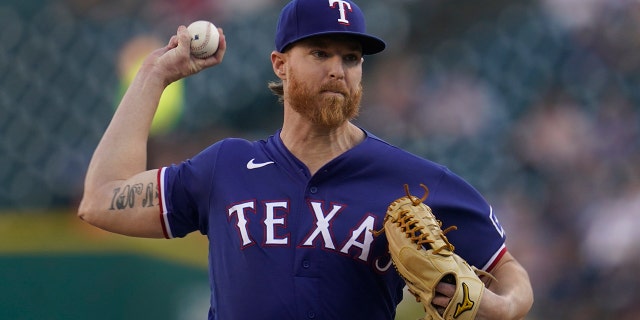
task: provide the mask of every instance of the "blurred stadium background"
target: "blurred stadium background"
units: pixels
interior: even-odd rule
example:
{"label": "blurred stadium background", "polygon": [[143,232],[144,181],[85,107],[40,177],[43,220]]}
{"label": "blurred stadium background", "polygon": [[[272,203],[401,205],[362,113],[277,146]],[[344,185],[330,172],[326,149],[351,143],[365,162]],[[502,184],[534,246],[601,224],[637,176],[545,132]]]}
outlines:
{"label": "blurred stadium background", "polygon": [[[635,0],[393,0],[359,0],[369,20],[369,30],[387,40],[389,47],[382,55],[366,58],[363,110],[358,122],[384,139],[443,164],[469,180],[492,202],[508,232],[508,247],[530,272],[537,300],[528,319],[639,319],[640,293],[640,181],[640,3]],[[224,136],[262,138],[280,126],[281,108],[265,86],[273,78],[268,60],[278,13],[285,1],[265,0],[2,0],[0,8],[0,252],[0,319],[203,319],[207,309],[206,242],[197,235],[174,241],[132,239],[108,234],[80,223],[74,216],[89,159],[140,59],[151,49],[165,44],[178,25],[205,18],[224,28],[229,47],[224,64],[178,83],[165,95],[149,146],[151,167],[179,162]],[[418,304],[404,301],[397,319],[416,319],[420,314]]]}

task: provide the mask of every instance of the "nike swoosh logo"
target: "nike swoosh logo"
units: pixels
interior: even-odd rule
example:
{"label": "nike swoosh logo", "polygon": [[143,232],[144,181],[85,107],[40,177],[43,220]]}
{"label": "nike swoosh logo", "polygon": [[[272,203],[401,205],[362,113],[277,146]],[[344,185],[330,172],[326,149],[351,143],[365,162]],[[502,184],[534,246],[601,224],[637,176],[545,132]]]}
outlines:
{"label": "nike swoosh logo", "polygon": [[255,163],[255,158],[253,158],[247,163],[246,167],[250,170],[259,168],[275,163],[272,161],[265,162],[259,163]]}

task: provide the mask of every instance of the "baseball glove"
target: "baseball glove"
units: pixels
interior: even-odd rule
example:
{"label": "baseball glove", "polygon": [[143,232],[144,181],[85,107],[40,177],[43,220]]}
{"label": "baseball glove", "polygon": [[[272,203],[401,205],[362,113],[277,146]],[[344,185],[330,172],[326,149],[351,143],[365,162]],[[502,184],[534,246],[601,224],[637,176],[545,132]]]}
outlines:
{"label": "baseball glove", "polygon": [[[383,230],[373,232],[375,236],[385,232],[388,241],[390,254],[394,265],[399,274],[404,278],[409,290],[424,307],[426,313],[425,320],[440,320],[445,319],[470,320],[475,318],[485,286],[476,273],[481,271],[472,267],[463,259],[453,252],[455,248],[448,240],[445,234],[451,230],[456,230],[455,226],[449,227],[443,231],[441,221],[437,220],[428,206],[422,202],[428,197],[428,188],[422,184],[426,194],[421,198],[417,198],[409,193],[408,185],[404,184],[406,196],[393,201],[388,207],[384,221]],[[456,290],[449,304],[443,312],[439,313],[435,306],[431,303],[436,293],[436,286],[441,281],[456,284]]]}

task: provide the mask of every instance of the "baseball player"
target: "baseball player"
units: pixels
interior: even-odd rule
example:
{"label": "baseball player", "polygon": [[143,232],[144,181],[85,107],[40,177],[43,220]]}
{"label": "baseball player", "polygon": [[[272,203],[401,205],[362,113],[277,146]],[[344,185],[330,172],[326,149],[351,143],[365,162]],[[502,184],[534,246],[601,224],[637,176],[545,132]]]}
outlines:
{"label": "baseball player", "polygon": [[[522,319],[532,305],[532,293],[527,273],[505,247],[505,233],[491,207],[473,187],[444,167],[392,146],[351,122],[357,115],[360,105],[363,56],[378,53],[385,49],[385,41],[366,33],[363,12],[350,0],[294,0],[284,7],[279,18],[271,60],[274,73],[281,80],[268,85],[283,103],[284,117],[281,129],[260,142],[231,138],[220,140],[183,163],[152,170],[146,170],[146,144],[150,125],[161,94],[168,84],[221,63],[227,46],[222,29],[217,54],[205,59],[194,58],[189,51],[190,38],[185,26],[180,26],[167,45],[149,55],[123,98],[94,154],[88,169],[79,217],[91,224],[109,231],[137,237],[176,238],[198,231],[209,239],[210,319],[394,319],[396,306],[400,303],[405,283],[393,267],[385,237],[375,237],[372,231],[381,229],[388,204],[404,194],[403,184],[419,192],[421,183],[430,189],[426,202],[445,226],[457,225],[458,230],[447,235],[458,254],[471,265],[491,273],[495,279],[486,282],[487,289],[479,305],[477,319]],[[442,282],[437,287],[438,294],[431,303],[438,307],[447,307],[454,285]]]}

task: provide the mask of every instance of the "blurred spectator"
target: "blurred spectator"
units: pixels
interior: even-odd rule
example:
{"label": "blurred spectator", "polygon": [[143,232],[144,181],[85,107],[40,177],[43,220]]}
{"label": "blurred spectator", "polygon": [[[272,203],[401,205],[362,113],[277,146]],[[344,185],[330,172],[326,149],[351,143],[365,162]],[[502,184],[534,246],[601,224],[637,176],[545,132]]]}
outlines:
{"label": "blurred spectator", "polygon": [[421,78],[421,62],[418,57],[407,54],[399,54],[376,65],[370,65],[367,60],[364,67],[373,69],[370,78],[366,79],[363,91],[367,92],[358,122],[363,123],[364,127],[369,127],[378,134],[392,141],[403,137],[412,136],[411,132],[415,130],[411,123],[416,114],[420,102]]}
{"label": "blurred spectator", "polygon": [[482,136],[484,132],[489,131],[498,124],[494,121],[504,116],[501,106],[492,95],[492,91],[485,82],[471,74],[454,72],[442,75],[430,75],[423,91],[422,105],[416,113],[416,119],[421,125],[421,134],[430,137],[447,137],[451,139],[471,139],[475,137]]}

